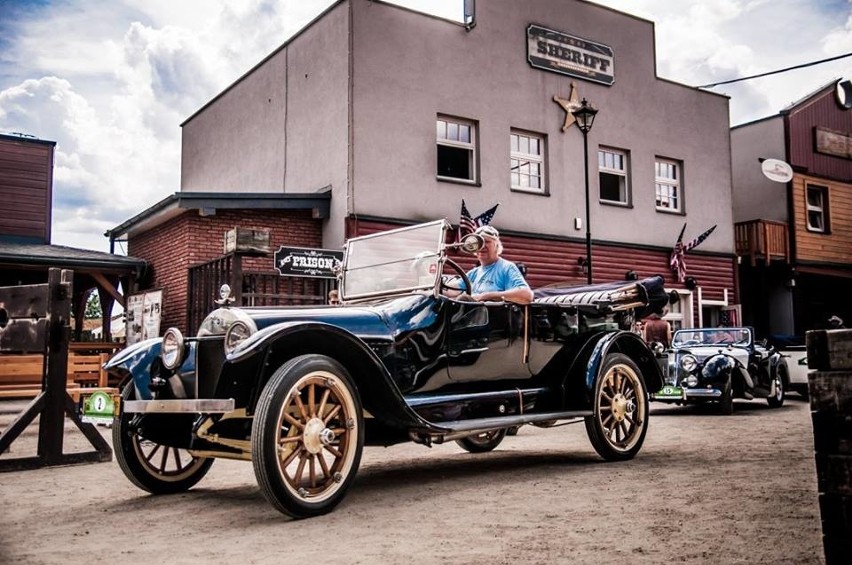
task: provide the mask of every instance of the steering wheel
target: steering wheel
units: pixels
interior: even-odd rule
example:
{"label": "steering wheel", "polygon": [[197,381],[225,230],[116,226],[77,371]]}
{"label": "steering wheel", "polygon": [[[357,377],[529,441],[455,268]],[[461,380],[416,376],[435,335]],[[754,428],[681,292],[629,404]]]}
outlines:
{"label": "steering wheel", "polygon": [[472,285],[466,272],[452,259],[446,258],[444,264],[445,266],[449,266],[451,270],[455,272],[460,277],[464,283],[464,288],[457,287],[447,284],[443,277],[441,277],[440,287],[441,291],[448,290],[460,292],[469,296],[472,296]]}

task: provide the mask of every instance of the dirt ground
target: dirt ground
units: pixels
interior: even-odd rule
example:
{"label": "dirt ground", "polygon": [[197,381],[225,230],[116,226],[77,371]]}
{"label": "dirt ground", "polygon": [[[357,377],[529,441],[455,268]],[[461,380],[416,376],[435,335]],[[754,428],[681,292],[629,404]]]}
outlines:
{"label": "dirt ground", "polygon": [[[412,444],[365,450],[359,474],[345,501],[332,514],[295,522],[278,513],[261,497],[250,462],[219,460],[199,486],[184,494],[156,497],[145,494],[126,480],[115,462],[0,473],[0,563],[141,563],[145,564],[218,563],[457,563],[492,564],[615,563],[823,563],[809,404],[793,395],[781,409],[771,411],[763,401],[737,402],[734,416],[726,417],[692,407],[672,407],[654,403],[645,447],[633,461],[607,464],[595,456],[581,423],[548,430],[526,426],[490,454],[472,455],[451,444],[427,448]],[[35,454],[37,428],[32,425],[3,458]],[[66,452],[89,450],[84,438],[72,426],[66,435]],[[4,428],[24,404],[1,402],[0,429]]]}

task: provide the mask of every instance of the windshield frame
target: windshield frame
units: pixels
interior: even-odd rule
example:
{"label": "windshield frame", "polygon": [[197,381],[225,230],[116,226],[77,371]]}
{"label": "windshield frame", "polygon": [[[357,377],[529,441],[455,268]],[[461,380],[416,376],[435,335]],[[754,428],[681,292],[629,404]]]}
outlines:
{"label": "windshield frame", "polygon": [[340,288],[342,299],[346,301],[398,295],[419,291],[435,290],[443,268],[446,235],[452,226],[443,219],[430,222],[367,235],[350,239],[345,246]]}
{"label": "windshield frame", "polygon": [[[748,347],[753,344],[753,335],[750,328],[744,327],[718,327],[716,328],[690,328],[677,330],[672,337],[672,348],[676,349],[686,347],[723,346]],[[727,338],[722,339],[721,333],[729,334]]]}

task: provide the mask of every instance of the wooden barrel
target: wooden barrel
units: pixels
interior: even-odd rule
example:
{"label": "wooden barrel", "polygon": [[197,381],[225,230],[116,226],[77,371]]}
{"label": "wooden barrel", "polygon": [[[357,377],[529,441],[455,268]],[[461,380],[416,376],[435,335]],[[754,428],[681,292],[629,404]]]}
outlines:
{"label": "wooden barrel", "polygon": [[852,552],[852,330],[818,330],[806,333],[809,369],[815,369],[808,374],[809,393],[812,416],[819,500],[826,565],[848,563]]}

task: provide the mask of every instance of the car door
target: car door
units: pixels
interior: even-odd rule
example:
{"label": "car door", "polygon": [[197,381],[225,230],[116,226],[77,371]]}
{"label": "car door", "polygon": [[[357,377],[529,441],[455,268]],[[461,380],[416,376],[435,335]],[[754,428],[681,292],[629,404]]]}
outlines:
{"label": "car door", "polygon": [[455,382],[464,382],[527,378],[532,377],[525,361],[525,341],[526,306],[500,302],[485,303],[454,300],[449,300],[449,306],[446,343],[450,379]]}

